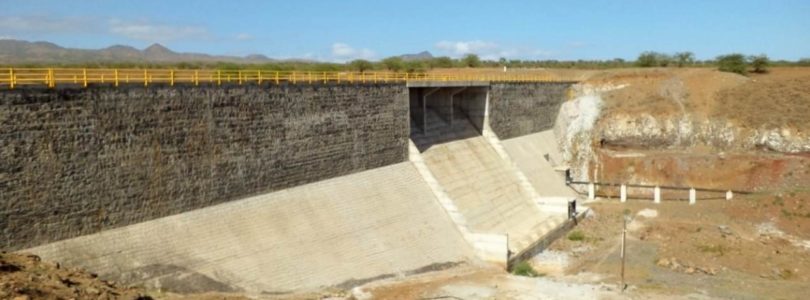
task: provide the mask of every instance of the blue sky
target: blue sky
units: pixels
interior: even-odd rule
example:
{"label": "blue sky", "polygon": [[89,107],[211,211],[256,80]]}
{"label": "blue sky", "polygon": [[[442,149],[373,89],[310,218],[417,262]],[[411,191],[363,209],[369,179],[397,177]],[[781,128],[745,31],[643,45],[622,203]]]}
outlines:
{"label": "blue sky", "polygon": [[91,0],[0,0],[0,38],[50,41],[66,47],[101,48],[116,44],[124,44],[142,48],[157,42],[177,51],[233,55],[262,54],[275,58],[305,58],[329,61],[343,61],[358,58],[374,59],[426,50],[434,54],[456,57],[473,52],[490,59],[501,57],[527,59],[634,59],[641,51],[650,50],[665,52],[693,51],[701,60],[732,52],[751,54],[765,53],[774,59],[795,59],[810,57],[810,0],[732,1],[621,1],[490,1],[467,0],[399,1],[370,0],[316,1],[311,0],[263,1],[175,1],[165,0],[113,1]]}

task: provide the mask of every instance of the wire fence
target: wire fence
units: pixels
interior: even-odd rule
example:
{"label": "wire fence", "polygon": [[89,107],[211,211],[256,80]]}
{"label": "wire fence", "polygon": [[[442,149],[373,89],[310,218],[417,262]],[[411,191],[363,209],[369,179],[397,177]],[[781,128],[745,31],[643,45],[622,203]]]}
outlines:
{"label": "wire fence", "polygon": [[289,83],[293,84],[344,83],[401,83],[413,81],[477,81],[500,82],[569,82],[573,81],[546,74],[477,74],[451,73],[407,73],[385,72],[333,72],[281,71],[253,70],[157,69],[107,69],[85,68],[0,68],[0,86],[12,89],[23,86],[43,86],[54,88],[59,85],[76,85],[84,87],[95,84],[107,84],[115,86],[136,84],[146,86],[157,84],[191,84],[195,85],[204,84],[276,84]]}

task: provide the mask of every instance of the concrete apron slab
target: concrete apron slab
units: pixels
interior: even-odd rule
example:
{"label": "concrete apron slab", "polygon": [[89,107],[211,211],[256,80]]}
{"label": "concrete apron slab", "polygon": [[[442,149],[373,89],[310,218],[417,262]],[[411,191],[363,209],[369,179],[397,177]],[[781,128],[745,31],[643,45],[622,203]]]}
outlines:
{"label": "concrete apron slab", "polygon": [[378,279],[404,276],[415,273],[444,268],[463,262],[476,261],[476,254],[445,213],[427,185],[412,163],[407,162],[205,208],[181,214],[24,250],[40,255],[45,259],[59,261],[66,266],[79,266],[98,273],[103,278],[179,292],[244,292],[250,294],[281,294],[333,286],[347,288]]}

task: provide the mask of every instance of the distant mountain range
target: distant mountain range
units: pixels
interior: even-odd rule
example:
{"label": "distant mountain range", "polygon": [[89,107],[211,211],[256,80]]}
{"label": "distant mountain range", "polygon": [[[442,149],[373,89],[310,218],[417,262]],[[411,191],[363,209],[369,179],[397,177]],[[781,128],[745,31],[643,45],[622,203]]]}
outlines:
{"label": "distant mountain range", "polygon": [[6,39],[0,41],[0,64],[49,63],[58,63],[63,64],[78,63],[131,62],[175,63],[180,62],[220,62],[243,63],[263,63],[276,61],[263,55],[255,54],[243,57],[233,56],[220,56],[195,53],[183,53],[175,52],[159,44],[154,44],[142,50],[130,46],[118,45],[96,50],[86,49],[65,48],[49,42],[32,42]]}
{"label": "distant mountain range", "polygon": [[426,60],[431,59],[435,57],[429,52],[427,51],[422,51],[422,52],[414,54],[406,54],[398,56],[403,60],[406,61]]}
{"label": "distant mountain range", "polygon": [[[156,43],[142,50],[127,45],[115,45],[101,49],[87,49],[65,48],[53,43],[40,41],[35,42],[7,39],[0,39],[0,65],[39,64],[76,64],[99,63],[164,63],[197,62],[209,63],[218,62],[238,63],[243,64],[277,62],[282,60],[272,59],[260,54],[253,54],[242,57],[234,56],[211,55],[198,53],[175,52],[162,45]],[[424,60],[434,58],[430,52],[424,51],[416,54],[406,54],[398,56],[405,61]],[[309,60],[295,59],[284,60],[285,61],[307,62]]]}

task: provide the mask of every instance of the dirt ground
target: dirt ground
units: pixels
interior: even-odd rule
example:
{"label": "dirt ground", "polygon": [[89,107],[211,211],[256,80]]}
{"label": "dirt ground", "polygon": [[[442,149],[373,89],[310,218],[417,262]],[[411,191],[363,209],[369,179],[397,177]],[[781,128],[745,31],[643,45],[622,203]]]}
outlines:
{"label": "dirt ground", "polygon": [[721,298],[746,299],[805,299],[810,282],[810,210],[805,205],[810,195],[807,191],[797,191],[779,195],[751,195],[728,201],[704,201],[691,206],[683,202],[666,202],[655,204],[648,200],[630,200],[624,204],[612,199],[590,204],[595,214],[585,220],[573,231],[583,238],[557,240],[548,250],[568,254],[571,259],[564,272],[568,275],[586,272],[603,275],[603,281],[614,284],[620,281],[620,253],[622,225],[625,213],[633,218],[628,226],[627,242],[626,283],[643,291],[673,295],[680,295],[692,293]]}
{"label": "dirt ground", "polygon": [[151,299],[142,289],[131,287],[122,287],[113,282],[98,279],[95,275],[80,269],[64,268],[57,263],[43,262],[38,256],[26,254],[7,253],[3,252],[0,256],[0,299],[13,299],[17,300],[32,299],[138,299],[142,300]]}

